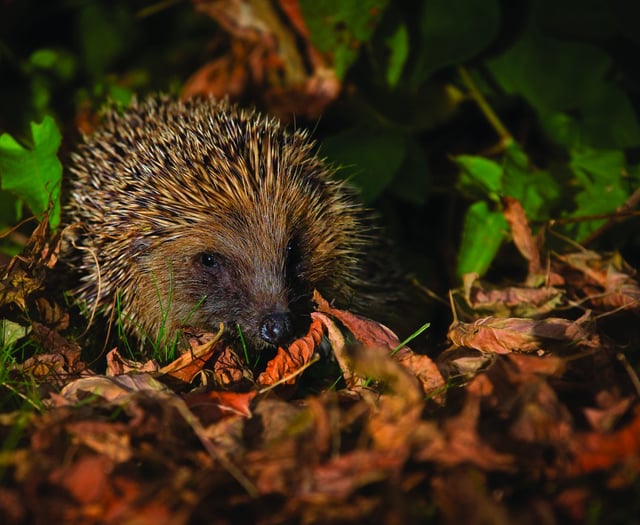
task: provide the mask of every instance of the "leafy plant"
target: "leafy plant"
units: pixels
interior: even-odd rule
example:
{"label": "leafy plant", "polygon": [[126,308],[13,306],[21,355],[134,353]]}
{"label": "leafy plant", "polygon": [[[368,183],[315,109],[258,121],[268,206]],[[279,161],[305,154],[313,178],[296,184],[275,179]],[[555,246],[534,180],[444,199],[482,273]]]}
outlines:
{"label": "leafy plant", "polygon": [[[23,204],[27,205],[34,214],[39,215],[50,209],[49,223],[53,229],[60,223],[60,189],[62,174],[62,167],[57,155],[61,140],[61,136],[52,117],[47,117],[40,123],[31,123],[32,147],[23,146],[7,133],[0,135],[0,186],[3,192],[10,192],[16,199],[13,208],[6,207],[0,221],[0,227],[5,227],[21,219]],[[8,201],[8,195],[0,193],[0,199]]]}

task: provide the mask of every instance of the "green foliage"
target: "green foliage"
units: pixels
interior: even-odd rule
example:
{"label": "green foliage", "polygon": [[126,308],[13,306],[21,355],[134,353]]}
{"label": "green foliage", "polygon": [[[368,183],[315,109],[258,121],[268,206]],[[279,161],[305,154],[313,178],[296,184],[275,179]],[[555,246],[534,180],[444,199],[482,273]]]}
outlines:
{"label": "green foliage", "polygon": [[417,48],[415,64],[412,73],[412,84],[417,86],[426,80],[430,75],[446,66],[462,63],[472,58],[485,49],[495,37],[499,28],[500,13],[497,0],[431,0],[423,3],[421,16],[419,20],[419,33],[420,43]]}
{"label": "green foliage", "polygon": [[52,228],[58,227],[60,219],[60,189],[62,173],[62,167],[57,155],[61,140],[61,136],[52,117],[46,117],[41,124],[32,123],[31,128],[33,144],[31,148],[26,148],[21,145],[12,137],[6,133],[0,136],[0,182],[2,190],[9,191],[19,198],[18,204],[15,209],[15,220],[20,219],[21,209],[20,203],[24,202],[35,214],[42,214],[51,207],[50,224]]}
{"label": "green foliage", "polygon": [[347,70],[357,57],[360,45],[370,39],[376,24],[379,20],[388,0],[366,0],[358,2],[346,2],[342,0],[300,0],[300,5],[304,19],[310,31],[312,40],[321,52],[331,54],[336,72],[339,78],[343,78]]}
{"label": "green foliage", "polygon": [[362,196],[365,201],[372,202],[388,187],[402,163],[406,150],[406,141],[402,135],[386,130],[351,129],[336,135],[324,141],[322,150],[328,157],[342,166],[341,175],[353,181],[358,187],[362,188]]}
{"label": "green foliage", "polygon": [[459,275],[474,272],[482,274],[486,271],[497,253],[508,228],[507,222],[501,212],[490,210],[487,202],[480,200],[471,205],[465,216],[461,243],[458,258],[458,264],[457,271]]}

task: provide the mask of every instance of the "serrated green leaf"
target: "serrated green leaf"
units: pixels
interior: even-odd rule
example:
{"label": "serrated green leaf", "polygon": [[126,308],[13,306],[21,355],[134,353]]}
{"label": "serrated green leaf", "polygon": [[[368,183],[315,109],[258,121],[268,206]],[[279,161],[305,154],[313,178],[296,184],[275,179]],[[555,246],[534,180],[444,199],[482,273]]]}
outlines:
{"label": "serrated green leaf", "polygon": [[423,4],[420,29],[421,41],[419,53],[415,63],[413,78],[414,86],[420,85],[435,71],[449,65],[462,63],[483,51],[496,36],[500,25],[500,10],[497,0],[431,0]]}
{"label": "serrated green leaf", "polygon": [[49,208],[49,203],[53,202],[53,208],[49,219],[52,229],[58,226],[60,218],[60,189],[62,173],[62,167],[57,155],[61,140],[61,136],[52,117],[46,117],[41,124],[31,123],[33,145],[31,149],[24,148],[7,133],[0,136],[0,184],[2,189],[10,191],[19,198],[23,200],[35,214],[41,214]]}
{"label": "serrated green leaf", "polygon": [[542,170],[536,169],[531,165],[528,157],[517,143],[511,143],[505,152],[503,166],[504,171],[503,184],[503,195],[513,197],[520,201],[530,219],[539,220],[547,219],[550,206],[560,197],[560,186],[549,172]]}
{"label": "serrated green leaf", "polygon": [[407,146],[406,137],[402,134],[388,130],[365,130],[358,128],[346,131],[328,138],[322,144],[322,153],[327,156],[330,161],[341,166],[339,173],[343,177],[348,178],[361,189],[362,199],[369,204],[378,197],[389,185],[393,180],[404,160]]}
{"label": "serrated green leaf", "polygon": [[455,161],[461,169],[458,185],[460,189],[468,194],[478,197],[488,197],[497,202],[502,192],[502,180],[504,172],[503,167],[493,161],[480,156],[460,155],[455,157]]}
{"label": "serrated green leaf", "polygon": [[360,46],[370,39],[389,0],[364,0],[360,2],[346,2],[342,0],[300,0],[299,4],[306,24],[310,32],[311,40],[322,53],[332,54],[335,70],[338,78],[343,78],[349,66],[354,62],[358,55]]}
{"label": "serrated green leaf", "polygon": [[[582,189],[576,196],[576,208],[571,215],[577,217],[612,213],[627,200],[629,195],[622,178],[625,165],[625,159],[623,153],[619,151],[593,150],[585,150],[573,151],[570,166],[579,182]],[[573,233],[578,241],[583,240],[598,227],[602,224],[602,220],[587,222],[581,222],[576,224],[573,229]]]}
{"label": "serrated green leaf", "polygon": [[487,271],[498,251],[508,230],[508,225],[502,213],[489,210],[488,206],[486,201],[479,201],[470,206],[465,216],[461,242],[458,258],[457,272],[459,276],[472,272],[482,275]]}

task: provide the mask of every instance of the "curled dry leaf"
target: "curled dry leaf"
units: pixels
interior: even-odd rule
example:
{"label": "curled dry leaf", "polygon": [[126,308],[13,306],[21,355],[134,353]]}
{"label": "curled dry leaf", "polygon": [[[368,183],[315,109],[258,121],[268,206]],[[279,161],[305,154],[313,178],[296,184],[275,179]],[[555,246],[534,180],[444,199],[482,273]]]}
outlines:
{"label": "curled dry leaf", "polygon": [[88,398],[99,397],[108,402],[123,405],[127,403],[136,395],[146,393],[156,397],[166,394],[171,394],[170,390],[148,373],[139,373],[137,374],[126,374],[113,377],[99,376],[78,379],[66,385],[61,391],[58,397],[62,397],[70,404],[78,403]]}
{"label": "curled dry leaf", "polygon": [[190,383],[196,375],[200,373],[207,362],[216,352],[220,353],[224,347],[220,342],[224,328],[221,323],[218,333],[211,333],[195,328],[187,327],[182,329],[189,338],[190,350],[185,352],[178,358],[168,365],[162,368],[160,372],[173,378],[186,383]]}
{"label": "curled dry leaf", "polygon": [[266,386],[272,385],[276,383],[283,382],[290,385],[295,383],[296,379],[294,374],[310,362],[324,335],[324,330],[322,322],[316,318],[312,318],[312,322],[306,335],[295,341],[286,348],[279,347],[275,357],[269,361],[265,370],[258,378],[258,384]]}
{"label": "curled dry leaf", "polygon": [[110,377],[117,376],[131,372],[147,372],[151,373],[159,371],[159,365],[154,360],[149,360],[143,363],[123,357],[116,348],[115,348],[108,352],[106,357],[107,361],[107,369],[105,375]]}
{"label": "curled dry leaf", "polygon": [[544,274],[541,263],[539,246],[534,238],[523,207],[519,200],[506,196],[502,198],[503,210],[503,214],[509,225],[511,230],[514,243],[521,254],[529,263],[529,268],[527,282],[534,285],[544,278]]}
{"label": "curled dry leaf", "polygon": [[250,409],[250,404],[257,394],[257,391],[244,392],[210,391],[208,392],[196,392],[188,393],[183,396],[186,404],[192,412],[197,415],[201,413],[206,412],[208,419],[220,420],[223,415],[233,414],[245,417],[251,417],[252,413]]}
{"label": "curled dry leaf", "polygon": [[617,253],[605,258],[599,254],[591,251],[586,250],[579,252],[557,256],[557,259],[565,263],[574,270],[578,271],[582,276],[582,280],[574,279],[573,284],[578,288],[582,295],[586,296],[594,306],[605,310],[616,309],[622,309],[629,310],[637,314],[640,313],[640,288],[636,276],[636,272],[627,265]]}
{"label": "curled dry leaf", "polygon": [[386,355],[392,355],[395,360],[408,369],[412,371],[420,382],[424,395],[431,396],[438,402],[443,402],[443,398],[440,392],[444,387],[445,381],[436,364],[426,355],[415,354],[406,346],[400,347],[400,342],[397,336],[387,327],[374,321],[344,310],[332,308],[316,290],[314,294],[314,300],[318,306],[318,311],[312,314],[313,318],[320,320],[325,327],[335,356],[343,373],[343,377],[347,385],[351,387],[356,386],[366,378],[362,376],[354,377],[349,355],[346,352],[347,347],[345,339],[340,329],[331,318],[339,320],[349,331],[356,341],[367,348],[374,349]]}
{"label": "curled dry leaf", "polygon": [[230,346],[226,346],[220,353],[216,355],[211,372],[212,374],[212,383],[225,386],[238,385],[245,380],[252,384],[253,382],[253,372],[249,368],[244,360]]}
{"label": "curled dry leaf", "polygon": [[454,322],[449,329],[448,337],[456,346],[471,348],[483,352],[504,354],[512,352],[536,352],[542,350],[548,350],[552,344],[562,343],[566,347],[570,346],[593,347],[597,346],[597,340],[576,322],[561,318],[550,318],[539,320],[520,318],[509,318],[505,319],[492,316],[479,319],[471,323]]}
{"label": "curled dry leaf", "polygon": [[481,316],[492,315],[499,317],[539,317],[547,314],[555,309],[565,301],[565,291],[552,286],[534,287],[520,287],[516,286],[493,288],[486,286],[478,280],[478,275],[473,273],[464,275],[463,296],[460,290],[456,290],[452,294],[456,308],[456,312],[461,319],[468,320]]}
{"label": "curled dry leaf", "polygon": [[45,215],[31,235],[23,251],[19,254],[13,257],[5,267],[0,267],[0,306],[15,304],[23,311],[27,311],[27,297],[43,286],[47,268],[52,268],[56,262],[60,247],[60,237],[50,238],[48,216]]}

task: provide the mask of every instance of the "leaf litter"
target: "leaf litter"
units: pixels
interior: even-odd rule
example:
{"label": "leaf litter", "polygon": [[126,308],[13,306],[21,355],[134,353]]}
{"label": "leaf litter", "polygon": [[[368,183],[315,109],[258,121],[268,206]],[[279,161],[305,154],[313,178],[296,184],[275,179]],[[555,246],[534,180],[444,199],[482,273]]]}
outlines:
{"label": "leaf litter", "polygon": [[66,311],[43,293],[42,285],[52,254],[44,229],[37,230],[27,251],[1,271],[2,311],[4,320],[25,327],[22,337],[34,341],[43,350],[6,361],[2,384],[4,398],[27,399],[27,385],[36,385],[42,403],[24,406],[3,402],[0,430],[4,445],[0,463],[0,513],[3,523],[116,523],[121,524],[274,523],[625,523],[638,509],[637,494],[640,465],[640,411],[637,370],[638,275],[618,256],[585,251],[550,253],[534,238],[517,201],[504,206],[516,245],[529,265],[525,282],[498,287],[468,275],[462,287],[451,292],[452,320],[447,339],[424,353],[413,352],[386,327],[348,311],[336,309],[317,293],[308,333],[286,348],[280,348],[258,368],[216,333],[185,327],[189,347],[173,363],[139,362],[111,348],[101,375],[69,334],[73,326]]}

